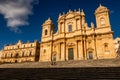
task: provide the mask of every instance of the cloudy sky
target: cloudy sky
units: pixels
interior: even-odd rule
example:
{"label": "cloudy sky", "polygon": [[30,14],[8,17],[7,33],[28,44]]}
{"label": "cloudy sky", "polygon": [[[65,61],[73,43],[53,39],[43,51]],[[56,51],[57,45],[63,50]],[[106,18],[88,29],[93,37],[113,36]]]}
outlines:
{"label": "cloudy sky", "polygon": [[94,12],[97,7],[101,4],[109,8],[110,12],[110,20],[112,28],[112,29],[114,32],[114,38],[119,37],[120,37],[120,14],[120,2],[119,0],[113,1],[115,0],[0,0],[0,49],[2,49],[5,44],[13,44],[17,42],[18,40],[22,40],[24,42],[37,40],[40,41],[41,39],[41,26],[44,21],[49,17],[52,19],[56,27],[55,29],[57,30],[57,21],[59,13],[67,12],[69,9],[74,10],[74,9],[78,10],[79,8],[84,10],[84,11],[86,15],[86,22],[87,20],[89,27],[91,22],[97,23],[95,21]]}

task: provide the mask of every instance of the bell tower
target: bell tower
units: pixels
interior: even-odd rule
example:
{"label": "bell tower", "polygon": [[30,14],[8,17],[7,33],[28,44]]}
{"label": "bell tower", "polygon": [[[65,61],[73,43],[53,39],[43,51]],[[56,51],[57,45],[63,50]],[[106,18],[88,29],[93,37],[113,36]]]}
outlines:
{"label": "bell tower", "polygon": [[105,7],[100,4],[100,6],[96,9],[95,13],[96,23],[97,28],[108,27],[110,27],[109,14],[109,10]]}
{"label": "bell tower", "polygon": [[42,38],[41,38],[43,42],[43,39],[48,37],[52,36],[54,30],[52,29],[54,29],[54,25],[51,19],[49,18],[43,23],[42,28]]}

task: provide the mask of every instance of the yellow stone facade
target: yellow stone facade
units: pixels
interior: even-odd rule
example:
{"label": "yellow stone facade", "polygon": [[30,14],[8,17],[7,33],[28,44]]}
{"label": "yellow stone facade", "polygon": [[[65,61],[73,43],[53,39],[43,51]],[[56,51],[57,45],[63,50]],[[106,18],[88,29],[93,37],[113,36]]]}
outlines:
{"label": "yellow stone facade", "polygon": [[13,45],[8,45],[4,46],[3,50],[0,51],[0,61],[3,62],[18,62],[37,61],[42,62],[48,61],[52,61],[54,60],[59,61],[78,60],[98,59],[105,59],[114,58],[117,56],[115,50],[113,36],[113,32],[111,29],[111,27],[109,19],[109,10],[105,7],[101,5],[95,10],[94,16],[95,14],[96,23],[96,27],[92,21],[90,26],[88,26],[85,18],[86,18],[84,11],[79,9],[78,11],[73,11],[69,10],[66,14],[60,14],[58,18],[58,29],[56,33],[54,33],[54,25],[51,19],[49,18],[43,23],[42,28],[41,43],[37,42],[38,41],[24,43],[20,41]]}
{"label": "yellow stone facade", "polygon": [[4,47],[1,53],[1,62],[25,62],[38,61],[39,60],[40,46],[39,42],[36,42],[38,41],[24,43],[19,40],[15,45],[8,45],[4,46]]}
{"label": "yellow stone facade", "polygon": [[58,29],[56,33],[54,33],[54,25],[51,19],[49,18],[43,23],[42,28],[42,32],[40,48],[40,56],[39,61],[52,61],[54,57],[58,61],[77,60],[100,59],[105,59],[114,58],[116,57],[116,53],[115,53],[113,37],[113,32],[111,29],[111,27],[109,19],[109,10],[105,7],[101,5],[95,10],[94,16],[95,14],[96,24],[96,28],[92,22],[91,25],[92,26],[88,26],[85,17],[86,19],[85,14],[83,11],[84,10],[72,11],[70,9],[68,13],[61,15],[60,13],[58,20]]}
{"label": "yellow stone facade", "polygon": [[0,62],[1,60],[1,56],[3,52],[4,51],[0,50]]}
{"label": "yellow stone facade", "polygon": [[114,40],[115,52],[116,52],[118,57],[120,57],[120,38],[117,38],[115,39]]}

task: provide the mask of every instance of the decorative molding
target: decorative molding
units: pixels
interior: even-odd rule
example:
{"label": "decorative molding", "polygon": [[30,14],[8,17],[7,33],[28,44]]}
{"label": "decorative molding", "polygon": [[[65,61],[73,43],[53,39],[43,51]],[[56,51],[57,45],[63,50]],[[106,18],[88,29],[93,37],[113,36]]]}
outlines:
{"label": "decorative molding", "polygon": [[75,46],[75,44],[73,43],[68,43],[67,46]]}

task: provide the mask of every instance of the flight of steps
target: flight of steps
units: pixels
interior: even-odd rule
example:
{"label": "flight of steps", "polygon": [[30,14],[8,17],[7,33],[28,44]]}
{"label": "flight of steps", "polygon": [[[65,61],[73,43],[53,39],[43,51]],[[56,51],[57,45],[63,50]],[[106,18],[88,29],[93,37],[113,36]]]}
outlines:
{"label": "flight of steps", "polygon": [[74,67],[120,67],[120,59],[102,59],[100,60],[86,60],[72,61],[62,61],[56,62],[56,65],[51,65],[51,62],[32,62],[18,63],[12,63],[4,64],[0,64],[0,68],[56,68],[67,67],[71,67],[69,68]]}
{"label": "flight of steps", "polygon": [[93,67],[95,68],[91,67],[82,68],[84,67],[80,68],[32,68],[12,69],[14,68],[10,69],[12,68],[6,69],[0,69],[0,80],[60,80],[64,79],[68,80],[72,79],[91,80],[120,80],[120,68],[118,67]]}
{"label": "flight of steps", "polygon": [[10,64],[1,64],[0,67],[0,80],[32,80],[59,80],[63,79],[68,80],[73,79],[90,80],[120,80],[120,59],[106,59],[108,60],[102,59],[104,60],[93,60],[73,61],[57,62],[57,65],[51,65],[51,63],[49,62],[28,62],[24,63]]}

